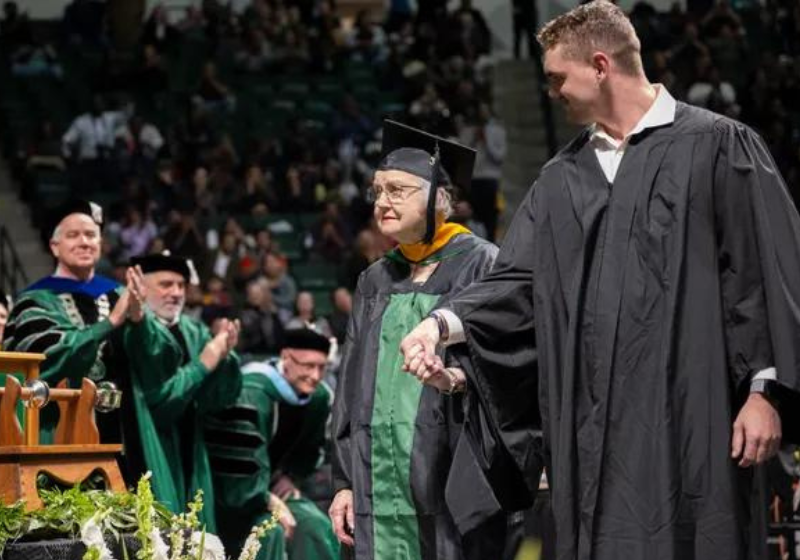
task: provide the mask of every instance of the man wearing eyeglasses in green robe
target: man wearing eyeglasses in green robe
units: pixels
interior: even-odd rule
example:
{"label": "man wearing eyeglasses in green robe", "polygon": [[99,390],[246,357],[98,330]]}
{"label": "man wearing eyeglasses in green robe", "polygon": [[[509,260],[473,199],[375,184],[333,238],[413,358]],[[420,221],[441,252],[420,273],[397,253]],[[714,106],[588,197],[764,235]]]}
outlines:
{"label": "man wearing eyeglasses in green robe", "polygon": [[277,362],[252,362],[243,367],[243,386],[235,405],[206,419],[206,437],[214,479],[219,533],[229,555],[236,557],[252,527],[276,514],[280,525],[263,537],[258,560],[339,560],[339,546],[327,516],[298,489],[317,471],[323,459],[327,424],[331,408],[332,392],[322,381],[325,370],[330,343],[327,338],[308,328],[286,330],[284,347]]}

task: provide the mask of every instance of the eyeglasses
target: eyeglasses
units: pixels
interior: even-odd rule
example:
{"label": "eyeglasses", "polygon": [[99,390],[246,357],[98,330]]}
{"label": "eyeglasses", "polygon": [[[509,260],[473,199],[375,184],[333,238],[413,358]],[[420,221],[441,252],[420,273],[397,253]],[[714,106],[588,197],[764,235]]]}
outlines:
{"label": "eyeglasses", "polygon": [[367,195],[368,201],[372,203],[377,203],[381,196],[385,194],[389,202],[393,204],[405,202],[414,192],[421,190],[421,187],[409,185],[407,186],[389,184],[384,186],[374,186],[368,190]]}
{"label": "eyeglasses", "polygon": [[305,372],[310,372],[316,370],[324,371],[326,367],[326,362],[307,362],[299,361],[292,353],[287,353],[287,356],[298,366]]}

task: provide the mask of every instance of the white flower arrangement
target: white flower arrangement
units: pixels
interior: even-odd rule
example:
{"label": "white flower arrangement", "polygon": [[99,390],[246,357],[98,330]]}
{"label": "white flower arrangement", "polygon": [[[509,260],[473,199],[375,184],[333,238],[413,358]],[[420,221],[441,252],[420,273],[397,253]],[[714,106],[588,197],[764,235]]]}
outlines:
{"label": "white flower arrangement", "polygon": [[169,560],[170,556],[169,548],[163,539],[160,532],[157,528],[153,528],[150,535],[150,539],[153,544],[153,556],[148,560]]}
{"label": "white flower arrangement", "polygon": [[266,520],[260,524],[253,527],[246,541],[237,560],[254,560],[261,548],[261,538],[267,533],[275,528],[279,524],[279,519],[277,513],[273,513],[272,517]]}
{"label": "white flower arrangement", "polygon": [[202,553],[199,560],[226,560],[226,555],[224,547],[218,536],[210,533],[203,533],[195,531],[193,532],[191,537],[192,543],[200,549],[202,546]]}
{"label": "white flower arrangement", "polygon": [[99,512],[86,521],[81,527],[80,534],[80,539],[86,547],[86,552],[83,557],[83,560],[115,560],[105,541],[100,523],[102,519],[109,512]]}
{"label": "white flower arrangement", "polygon": [[[67,490],[41,490],[44,508],[31,512],[26,512],[23,501],[7,506],[0,504],[0,556],[6,544],[22,537],[34,529],[46,527],[51,533],[79,540],[87,548],[81,560],[117,560],[107,544],[112,538],[120,543],[122,560],[227,560],[222,542],[217,536],[206,532],[200,521],[200,514],[203,508],[202,492],[198,491],[185,513],[174,515],[155,500],[150,483],[152,474],[148,472],[140,479],[135,493],[123,494],[99,490],[83,490],[77,486]],[[254,527],[238,560],[254,560],[261,547],[260,538],[278,525],[278,517],[274,515],[269,519]],[[124,536],[132,533],[141,546],[134,556],[129,557]]]}

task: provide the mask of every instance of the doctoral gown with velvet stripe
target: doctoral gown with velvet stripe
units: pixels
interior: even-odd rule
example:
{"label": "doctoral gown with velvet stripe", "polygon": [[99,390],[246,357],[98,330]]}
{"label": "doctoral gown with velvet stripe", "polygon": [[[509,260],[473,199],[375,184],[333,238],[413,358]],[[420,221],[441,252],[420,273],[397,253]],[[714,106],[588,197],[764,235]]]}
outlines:
{"label": "doctoral gown with velvet stripe", "polygon": [[513,221],[491,273],[446,304],[464,321],[467,339],[469,377],[496,427],[534,492],[539,464],[533,433],[541,416],[552,496],[558,560],[703,560],[711,558],[743,560],[761,544],[749,542],[751,469],[742,469],[730,458],[732,425],[745,398],[752,374],[773,365],[784,391],[781,407],[784,438],[796,438],[800,357],[800,221],[783,182],[762,140],[744,125],[679,102],[674,123],[633,135],[612,185],[607,182],[585,131],[544,167]]}
{"label": "doctoral gown with velvet stripe", "polygon": [[[442,258],[432,276],[423,284],[411,283],[409,264],[385,257],[363,272],[357,285],[334,404],[333,421],[334,442],[333,469],[335,490],[350,488],[354,492],[356,560],[446,560],[502,558],[507,524],[475,458],[461,436],[465,415],[464,395],[447,396],[430,387],[423,387],[414,377],[402,371],[401,339],[429,313],[441,296],[464,288],[490,268],[497,251],[495,246],[472,235],[459,235],[450,240],[435,257]],[[462,541],[457,527],[468,534]]]}
{"label": "doctoral gown with velvet stripe", "polygon": [[[272,516],[269,506],[271,488],[279,475],[288,476],[299,489],[316,473],[324,459],[332,396],[331,388],[321,382],[305,402],[294,402],[284,396],[266,372],[278,373],[277,363],[252,362],[243,367],[243,386],[233,406],[205,418],[205,432],[214,479],[219,534],[230,557],[237,557],[252,528]],[[262,546],[255,560],[332,560],[340,558],[340,548],[327,515],[305,496],[286,499],[286,504],[297,522],[292,540],[287,540],[281,526],[267,533],[261,541]]]}
{"label": "doctoral gown with velvet stripe", "polygon": [[[22,292],[10,314],[3,347],[5,351],[43,353],[47,356],[40,368],[40,377],[52,387],[66,379],[70,388],[80,388],[83,377],[87,377],[97,383],[104,381],[114,382],[123,394],[120,410],[96,414],[101,443],[123,443],[123,451],[119,463],[127,486],[134,486],[145,470],[134,402],[130,396],[132,390],[122,338],[129,324],[114,329],[107,318],[121,295],[121,287],[114,281],[96,274],[90,281],[85,282],[54,276],[45,277]],[[41,443],[52,443],[59,417],[58,406],[51,404],[40,411]]]}

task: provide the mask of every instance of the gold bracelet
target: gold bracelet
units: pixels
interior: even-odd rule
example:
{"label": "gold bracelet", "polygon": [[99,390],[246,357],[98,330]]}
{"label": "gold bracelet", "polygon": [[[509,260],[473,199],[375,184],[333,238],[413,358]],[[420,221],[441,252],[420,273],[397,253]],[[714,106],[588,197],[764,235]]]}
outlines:
{"label": "gold bracelet", "polygon": [[445,391],[443,391],[444,394],[451,395],[458,392],[461,392],[462,384],[457,375],[454,371],[449,368],[445,368],[444,371],[448,379],[449,383],[449,388]]}

